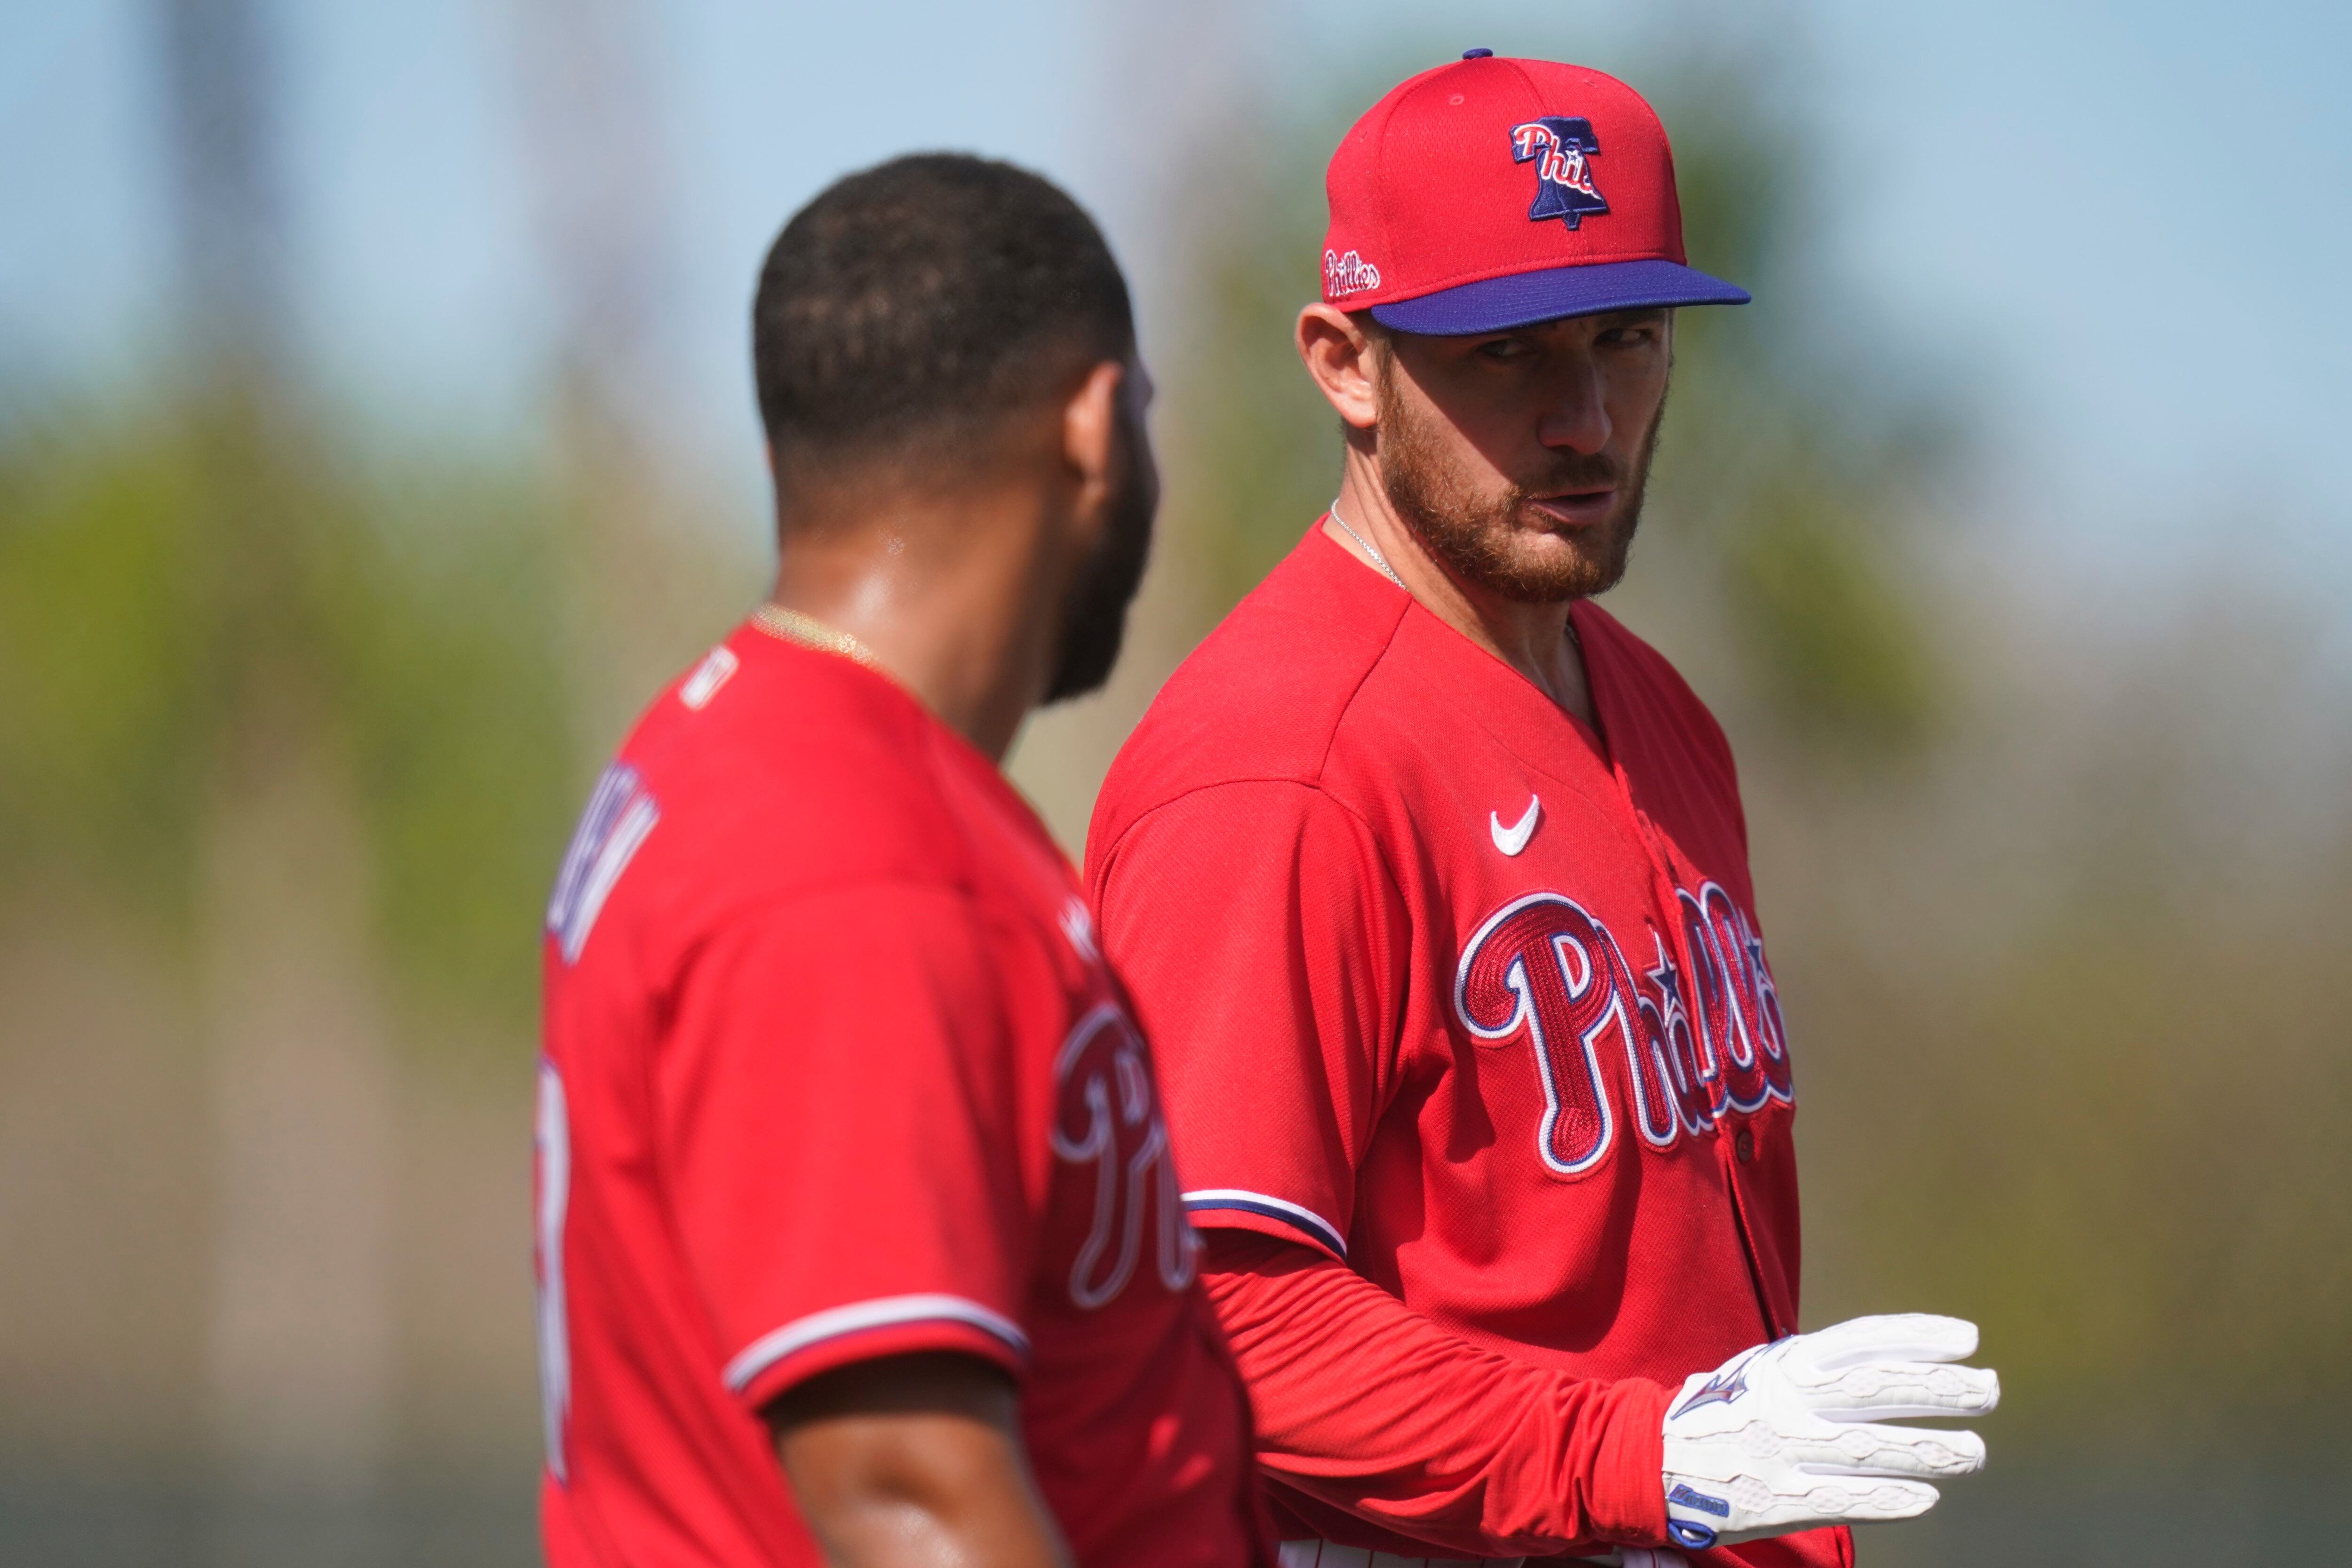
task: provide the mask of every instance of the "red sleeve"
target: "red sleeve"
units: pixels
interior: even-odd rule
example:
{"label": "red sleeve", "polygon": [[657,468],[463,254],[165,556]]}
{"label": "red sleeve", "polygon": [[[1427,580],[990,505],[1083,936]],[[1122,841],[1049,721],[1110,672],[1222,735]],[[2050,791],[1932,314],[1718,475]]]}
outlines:
{"label": "red sleeve", "polygon": [[1393,1087],[1394,1047],[1407,953],[1406,920],[1392,880],[1363,824],[1313,786],[1289,782],[1242,782],[1192,792],[1141,816],[1088,868],[1107,950],[1129,991],[1160,1068],[1190,1215],[1199,1226],[1248,1229],[1307,1244],[1344,1259],[1359,1163]]}
{"label": "red sleeve", "polygon": [[1296,1491],[1453,1554],[1475,1557],[1558,1554],[1580,1544],[1666,1544],[1661,1428],[1670,1391],[1647,1380],[1591,1381],[1514,1361],[1451,1336],[1345,1267],[1290,1244],[1227,1235],[1211,1239],[1203,1279],[1252,1394],[1261,1468]]}
{"label": "red sleeve", "polygon": [[1037,1219],[1022,1178],[1016,1085],[1005,989],[1018,965],[961,897],[948,889],[887,884],[838,889],[734,918],[695,955],[677,995],[673,1043],[655,1068],[661,1161],[688,1266],[716,1326],[729,1388],[755,1410],[797,1382],[836,1365],[917,1350],[962,1350],[1021,1371],[1028,1344],[1019,1322]]}

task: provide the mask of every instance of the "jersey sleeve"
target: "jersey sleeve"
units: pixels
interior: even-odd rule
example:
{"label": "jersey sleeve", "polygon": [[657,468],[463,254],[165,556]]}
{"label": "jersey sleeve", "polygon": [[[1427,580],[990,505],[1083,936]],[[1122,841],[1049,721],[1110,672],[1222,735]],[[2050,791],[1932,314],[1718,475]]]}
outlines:
{"label": "jersey sleeve", "polygon": [[1035,1241],[1037,1210],[1022,1175],[1018,1093],[1004,956],[969,902],[950,889],[882,885],[808,896],[726,921],[692,957],[677,994],[673,1046],[655,1068],[661,1160],[688,1268],[718,1333],[727,1387],[754,1410],[808,1376],[852,1362],[926,1349],[967,1352],[1021,1373],[1028,1346],[1019,1318]]}
{"label": "jersey sleeve", "polygon": [[[1646,1379],[1593,1380],[1515,1360],[1454,1336],[1349,1269],[1259,1237],[1227,1236],[1212,1240],[1202,1277],[1252,1394],[1259,1465],[1271,1483],[1279,1530],[1342,1538],[1360,1522],[1455,1557],[1599,1557],[1607,1545],[1666,1545],[1661,1426],[1673,1390]],[[1661,1555],[1713,1568],[1853,1568],[1851,1531],[1840,1525],[1696,1552]]]}
{"label": "jersey sleeve", "polygon": [[1359,1163],[1391,1092],[1406,954],[1402,905],[1369,832],[1352,814],[1308,784],[1274,781],[1227,784],[1188,793],[1143,815],[1087,868],[1108,956],[1127,987],[1160,1068],[1188,1213],[1197,1226],[1261,1231],[1345,1259]]}
{"label": "jersey sleeve", "polygon": [[1259,1462],[1287,1514],[1314,1531],[1346,1531],[1352,1517],[1449,1554],[1478,1558],[1554,1554],[1614,1543],[1656,1546],[1667,1543],[1661,1429],[1670,1391],[1647,1380],[1594,1381],[1514,1360],[1453,1336],[1351,1270],[1299,1248],[1252,1236],[1213,1240],[1202,1277],[1252,1394]]}

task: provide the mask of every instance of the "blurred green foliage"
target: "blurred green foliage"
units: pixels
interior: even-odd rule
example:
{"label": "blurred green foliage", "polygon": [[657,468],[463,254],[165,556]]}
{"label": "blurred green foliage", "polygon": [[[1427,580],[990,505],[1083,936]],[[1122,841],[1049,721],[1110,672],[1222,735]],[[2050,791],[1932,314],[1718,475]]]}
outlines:
{"label": "blurred green foliage", "polygon": [[1876,517],[1851,510],[1857,499],[1833,479],[1814,483],[1800,468],[1753,499],[1745,527],[1727,531],[1721,560],[1734,592],[1727,596],[1749,644],[1760,653],[1759,668],[1769,694],[1787,715],[1848,739],[1898,745],[1917,739],[1935,716],[1940,693],[1933,653],[1912,616],[1916,613],[1876,549]]}
{"label": "blurred green foliage", "polygon": [[391,949],[415,977],[449,999],[491,1009],[500,1022],[525,1027],[537,1013],[536,916],[575,805],[583,758],[571,722],[556,564],[557,515],[530,476],[489,468],[453,474],[428,468],[374,488],[368,536],[379,591],[363,597],[351,630],[352,669],[362,724],[351,737],[378,857],[380,910]]}
{"label": "blurred green foliage", "polygon": [[1189,487],[1209,614],[1219,615],[1247,592],[1294,544],[1338,490],[1341,447],[1339,421],[1311,385],[1293,347],[1292,324],[1301,305],[1317,295],[1325,208],[1321,187],[1325,122],[1276,127],[1255,121],[1232,127],[1197,174],[1202,191],[1190,264],[1190,285],[1200,303],[1176,369],[1171,422],[1188,465],[1177,477]]}
{"label": "blurred green foliage", "polygon": [[562,656],[555,511],[530,472],[478,461],[381,452],[341,431],[324,431],[250,387],[215,384],[147,409],[52,408],[0,430],[0,868],[11,885],[89,889],[182,934],[194,918],[202,823],[243,762],[311,742],[329,748],[350,782],[368,842],[376,918],[404,998],[513,1026],[529,1019],[535,994],[531,921],[569,812],[578,773]]}
{"label": "blurred green foliage", "polygon": [[19,879],[41,865],[101,873],[115,889],[175,910],[184,904],[202,779],[196,762],[208,725],[200,629],[186,609],[199,553],[184,498],[195,481],[196,457],[185,437],[152,420],[103,428],[74,414],[48,413],[37,427],[16,426],[0,444],[0,865]]}

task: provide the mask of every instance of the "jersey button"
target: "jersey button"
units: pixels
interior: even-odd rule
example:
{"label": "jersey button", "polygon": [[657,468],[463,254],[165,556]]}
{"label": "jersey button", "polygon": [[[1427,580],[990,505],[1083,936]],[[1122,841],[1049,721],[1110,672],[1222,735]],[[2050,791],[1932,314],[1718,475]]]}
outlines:
{"label": "jersey button", "polygon": [[1754,1154],[1754,1141],[1751,1130],[1744,1128],[1738,1132],[1735,1141],[1735,1154],[1738,1161],[1744,1163],[1752,1161]]}

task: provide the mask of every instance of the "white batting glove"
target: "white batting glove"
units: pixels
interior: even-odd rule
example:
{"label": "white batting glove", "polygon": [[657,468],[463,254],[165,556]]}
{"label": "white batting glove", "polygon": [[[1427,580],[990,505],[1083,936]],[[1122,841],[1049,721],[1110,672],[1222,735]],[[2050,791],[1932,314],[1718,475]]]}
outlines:
{"label": "white batting glove", "polygon": [[1947,1316],[1905,1314],[1861,1318],[1744,1351],[1714,1373],[1693,1374],[1669,1405],[1663,1430],[1669,1529],[1677,1543],[1695,1550],[1836,1523],[1906,1519],[1927,1511],[1940,1494],[1923,1479],[1964,1476],[1983,1467],[1985,1446],[1976,1433],[1878,1425],[1876,1420],[1979,1415],[1997,1406],[2000,1384],[1991,1370],[1947,1364],[1973,1355],[1979,1339],[1974,1324]]}

